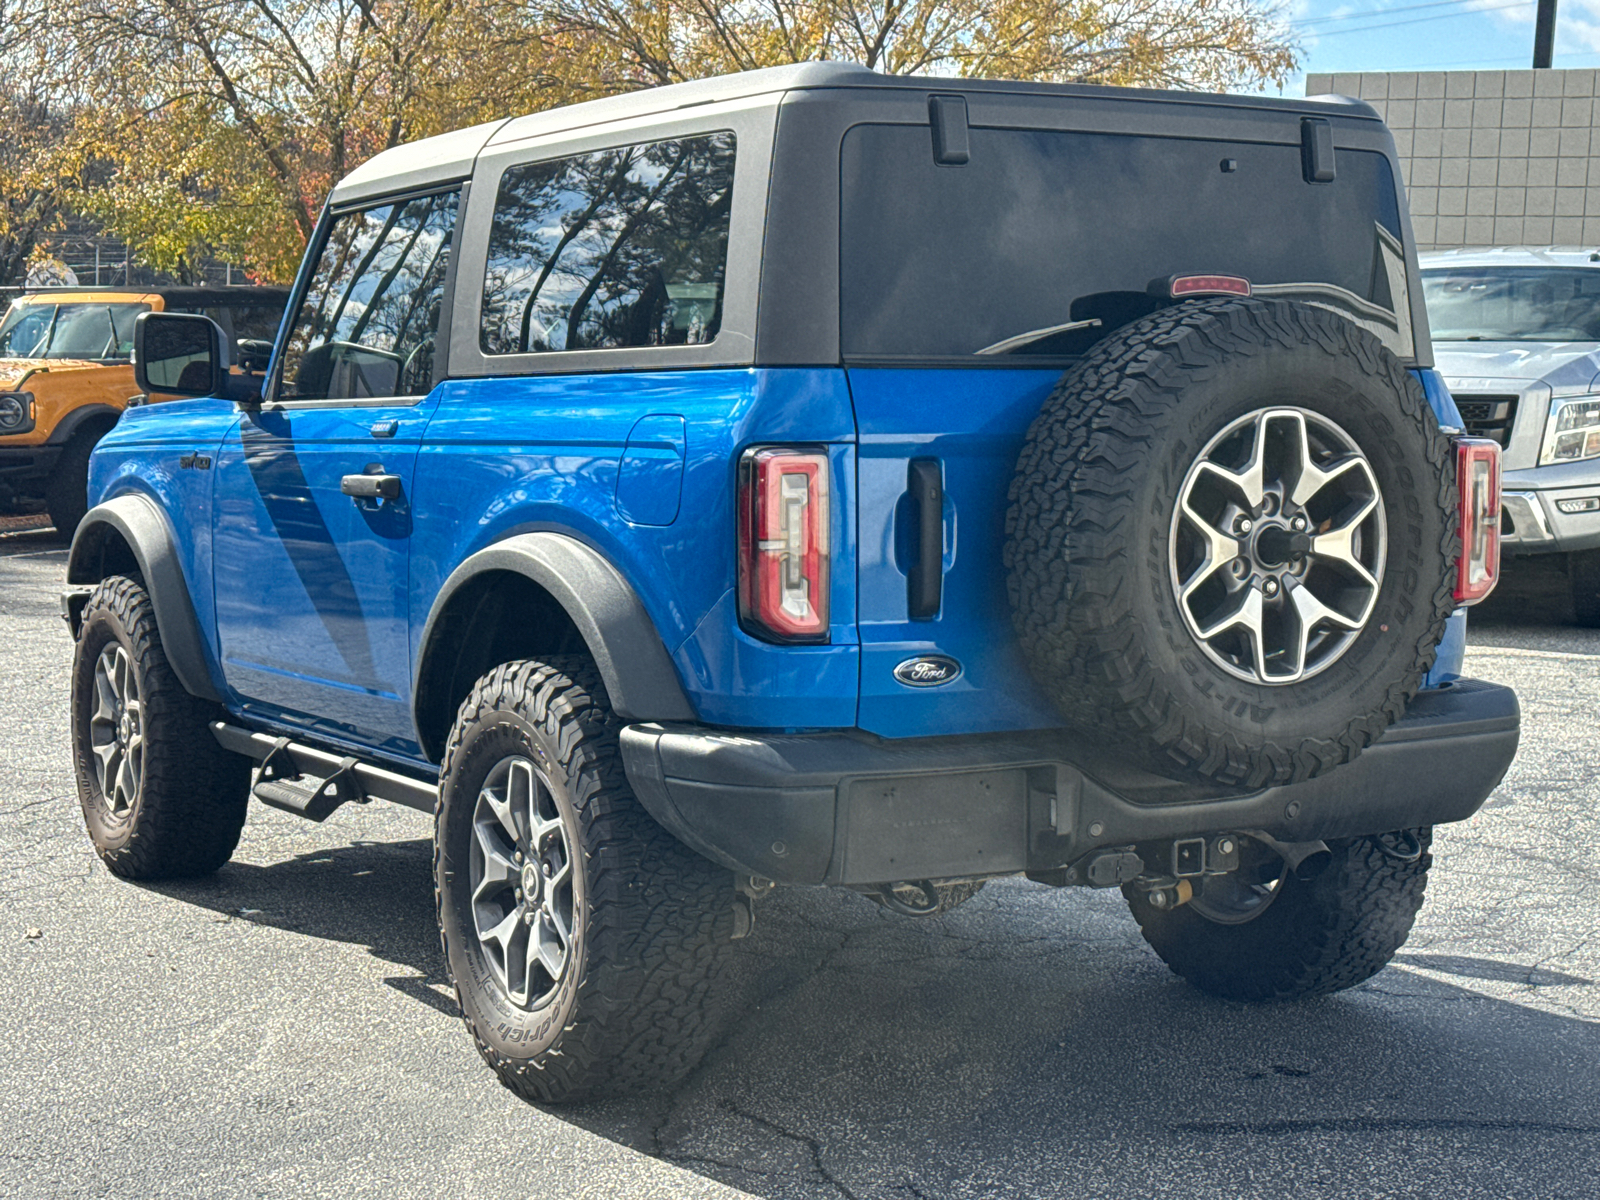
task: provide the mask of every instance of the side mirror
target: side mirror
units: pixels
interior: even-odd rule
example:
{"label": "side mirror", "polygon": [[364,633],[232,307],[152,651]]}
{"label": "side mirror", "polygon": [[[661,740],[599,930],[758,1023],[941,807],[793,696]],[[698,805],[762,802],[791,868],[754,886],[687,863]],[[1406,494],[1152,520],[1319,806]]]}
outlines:
{"label": "side mirror", "polygon": [[144,392],[183,396],[224,395],[229,365],[226,336],[217,324],[203,315],[146,312],[136,318],[134,328],[134,369],[137,386]]}

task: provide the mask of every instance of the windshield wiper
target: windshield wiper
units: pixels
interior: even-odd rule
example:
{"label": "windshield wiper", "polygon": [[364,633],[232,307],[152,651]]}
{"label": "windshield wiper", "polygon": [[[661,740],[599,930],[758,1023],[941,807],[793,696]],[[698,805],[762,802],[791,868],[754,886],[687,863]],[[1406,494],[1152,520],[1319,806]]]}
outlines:
{"label": "windshield wiper", "polygon": [[974,352],[979,355],[996,355],[1008,353],[1059,333],[1101,326],[1102,320],[1095,318],[1070,322],[1032,330],[1013,336],[985,347]]}

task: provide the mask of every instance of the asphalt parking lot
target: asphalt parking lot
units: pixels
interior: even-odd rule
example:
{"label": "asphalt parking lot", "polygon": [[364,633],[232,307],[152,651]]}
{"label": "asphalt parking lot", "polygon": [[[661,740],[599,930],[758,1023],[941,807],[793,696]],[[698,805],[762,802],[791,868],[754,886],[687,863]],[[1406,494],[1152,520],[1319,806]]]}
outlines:
{"label": "asphalt parking lot", "polygon": [[47,530],[0,532],[0,1194],[15,1196],[849,1197],[1590,1197],[1600,1194],[1600,738],[1600,632],[1566,628],[1550,572],[1511,565],[1504,587],[1475,619],[1469,671],[1519,689],[1525,721],[1521,756],[1482,814],[1439,833],[1427,906],[1396,964],[1359,989],[1325,1000],[1259,1009],[1205,998],[1177,980],[1144,948],[1119,896],[1002,881],[948,916],[925,922],[892,916],[852,893],[791,890],[765,902],[729,985],[734,1018],[702,1068],[668,1095],[548,1110],[516,1101],[477,1060],[444,982],[432,912],[427,818],[398,808],[344,809],[323,827],[254,806],[235,862],[205,882],[137,886],[112,879],[91,852],[76,809],[65,732],[69,641],[56,609],[65,551]]}

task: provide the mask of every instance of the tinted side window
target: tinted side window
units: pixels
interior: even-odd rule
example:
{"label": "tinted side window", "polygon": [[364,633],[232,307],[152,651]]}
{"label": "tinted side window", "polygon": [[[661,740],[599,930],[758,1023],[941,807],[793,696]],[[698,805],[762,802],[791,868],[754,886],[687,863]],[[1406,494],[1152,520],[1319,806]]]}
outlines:
{"label": "tinted side window", "polygon": [[[1335,182],[1307,184],[1298,146],[1072,132],[972,129],[970,163],[956,168],[934,163],[927,127],[866,125],[851,129],[842,147],[841,340],[846,355],[926,358],[991,353],[1075,355],[1114,328],[1152,311],[1151,283],[1176,274],[1223,273],[1248,277],[1258,294],[1287,296],[1337,310],[1369,328],[1403,356],[1413,354],[1397,191],[1387,160],[1377,153],[1339,150]],[[1079,327],[1002,350],[1021,335],[1079,322]]]}
{"label": "tinted side window", "polygon": [[430,390],[435,345],[441,316],[443,289],[459,196],[445,192],[344,214],[334,220],[284,349],[281,399],[349,399],[420,395]]}
{"label": "tinted side window", "polygon": [[721,319],[735,156],[735,135],[724,132],[639,145],[509,168],[501,178],[490,235],[484,290],[481,347],[490,355],[567,350],[703,344],[715,339]]}

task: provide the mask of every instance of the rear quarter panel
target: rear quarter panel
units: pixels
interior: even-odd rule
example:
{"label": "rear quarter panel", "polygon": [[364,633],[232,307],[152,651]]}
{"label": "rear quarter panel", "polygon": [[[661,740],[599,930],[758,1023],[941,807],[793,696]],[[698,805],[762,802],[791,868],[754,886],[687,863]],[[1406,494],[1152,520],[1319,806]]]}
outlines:
{"label": "rear quarter panel", "polygon": [[[858,681],[853,553],[854,420],[841,370],[764,371],[739,368],[471,379],[447,382],[417,461],[411,578],[412,654],[416,662],[427,614],[451,570],[473,552],[515,534],[544,529],[568,534],[598,549],[630,581],[656,626],[695,708],[707,723],[772,728],[852,726]],[[738,630],[735,594],[735,467],[742,448],[763,442],[827,443],[834,466],[836,566],[832,584],[832,645],[776,648]],[[640,524],[627,519],[618,503],[619,466],[631,430],[646,416],[683,418],[684,454],[680,499],[670,525]]]}

